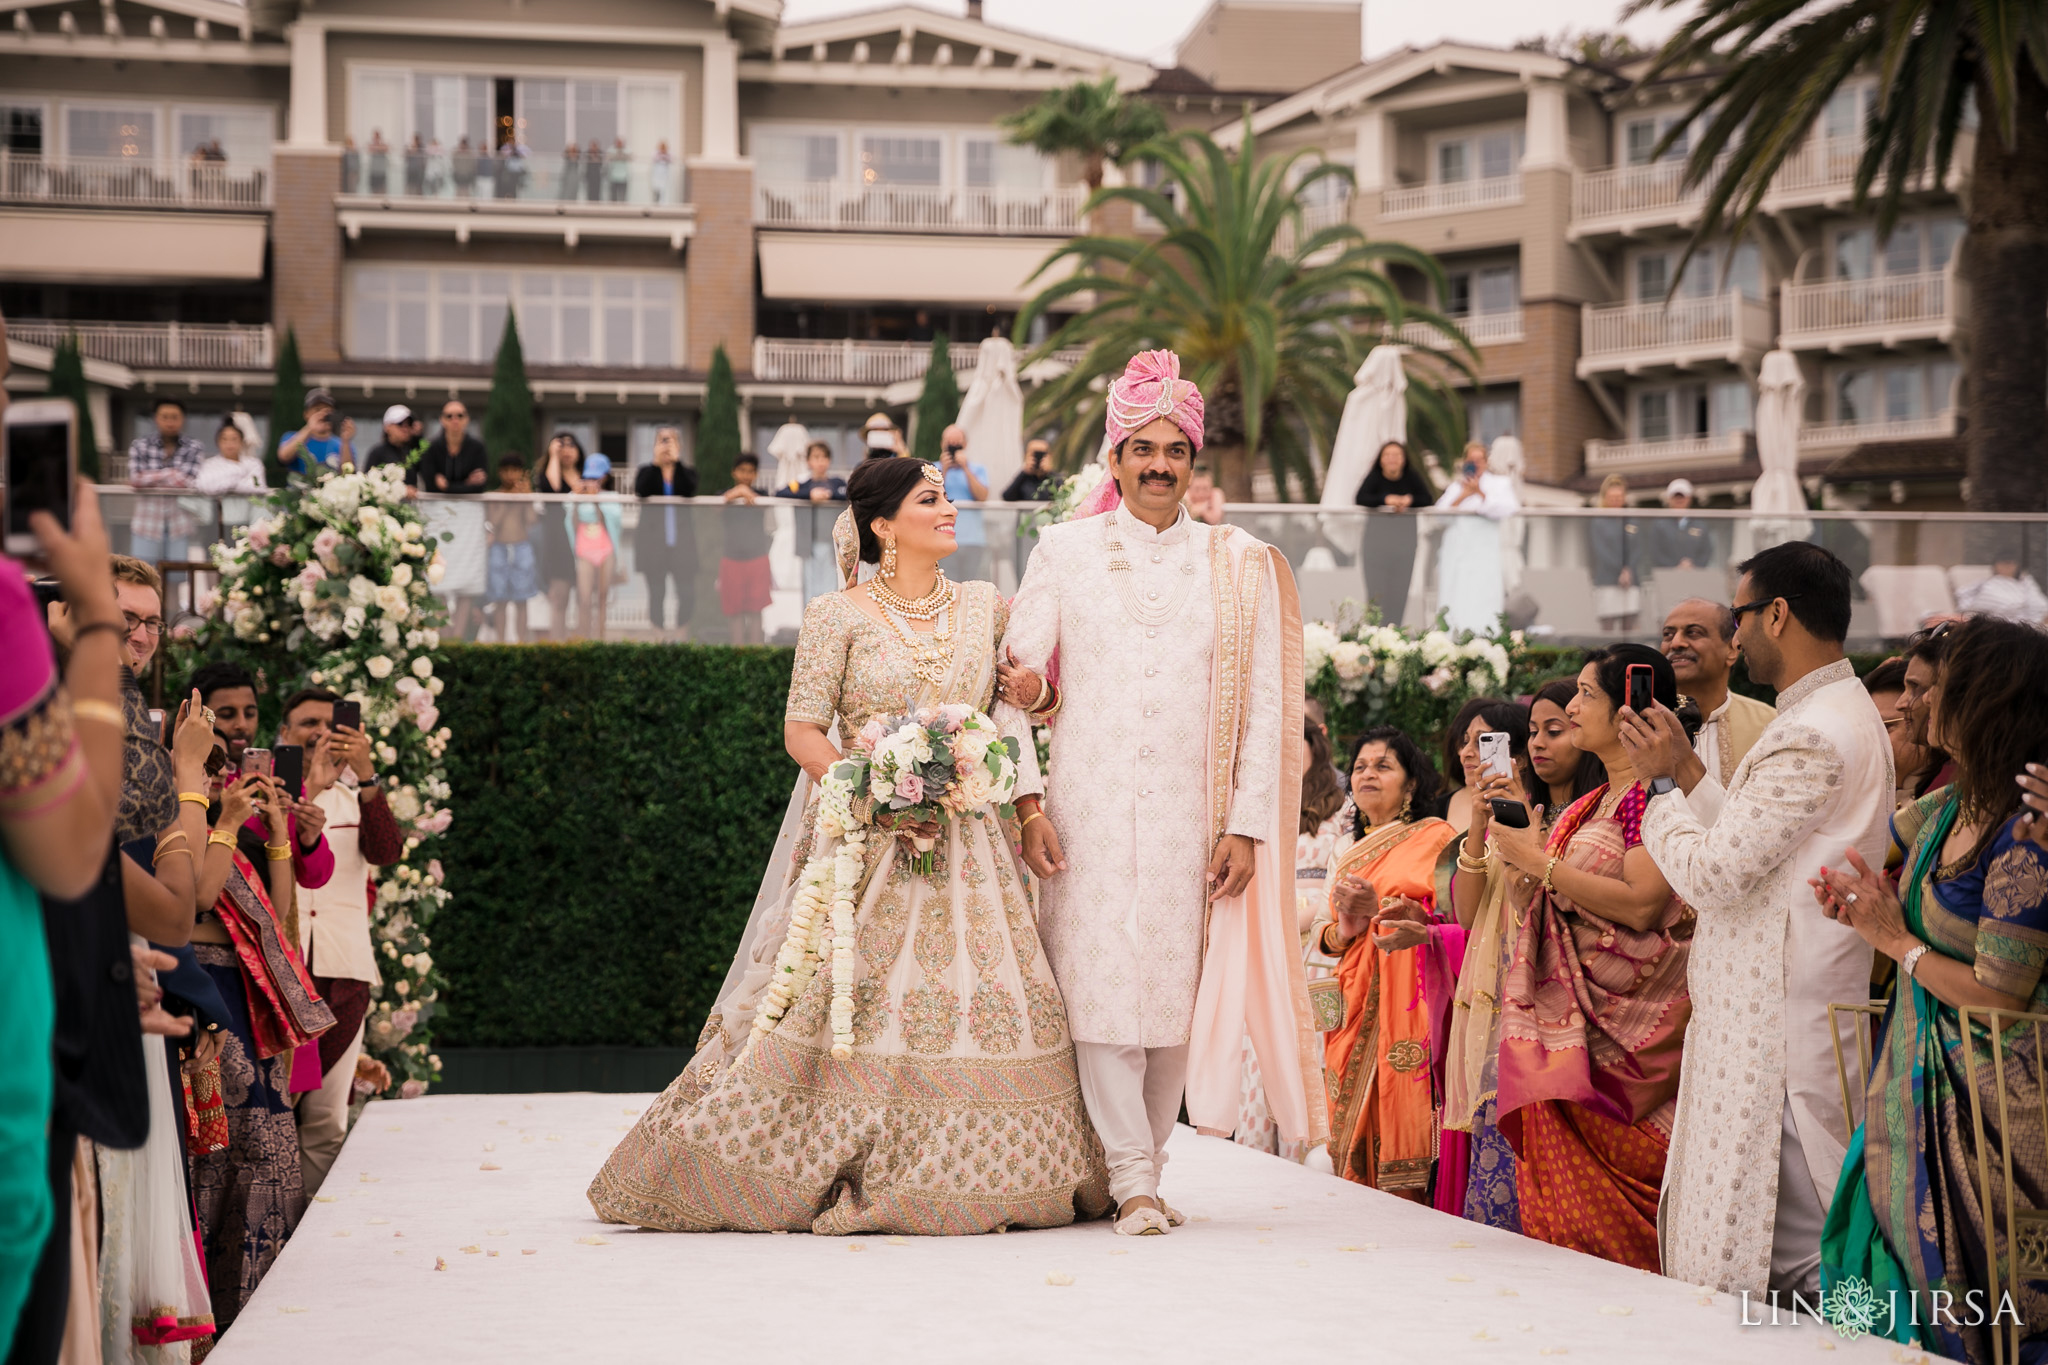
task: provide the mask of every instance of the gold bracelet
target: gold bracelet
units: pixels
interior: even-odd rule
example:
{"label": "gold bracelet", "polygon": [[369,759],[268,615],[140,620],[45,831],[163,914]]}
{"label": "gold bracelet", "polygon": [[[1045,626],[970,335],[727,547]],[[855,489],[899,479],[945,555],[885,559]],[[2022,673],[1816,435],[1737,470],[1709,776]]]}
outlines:
{"label": "gold bracelet", "polygon": [[113,725],[125,731],[127,727],[127,718],[121,708],[112,703],[95,699],[74,697],[70,705],[75,720],[90,720]]}
{"label": "gold bracelet", "polygon": [[179,803],[193,803],[205,807],[210,807],[211,801],[207,795],[197,792],[179,792],[177,798]]}
{"label": "gold bracelet", "polygon": [[233,834],[217,829],[209,832],[208,846],[218,845],[233,850],[236,846],[236,840]]}
{"label": "gold bracelet", "polygon": [[160,864],[161,858],[169,854],[180,854],[196,862],[190,849],[183,847],[175,847],[169,848],[159,847],[155,852],[153,859],[153,866]]}
{"label": "gold bracelet", "polygon": [[1562,855],[1553,855],[1548,860],[1541,883],[1544,890],[1554,894],[1556,889],[1552,879],[1555,868]]}
{"label": "gold bracelet", "polygon": [[1461,851],[1457,856],[1456,861],[1458,870],[1476,875],[1484,875],[1488,869],[1487,861],[1470,859]]}
{"label": "gold bracelet", "polygon": [[160,836],[155,846],[160,850],[175,841],[186,840],[188,836],[184,830],[173,829]]}
{"label": "gold bracelet", "polygon": [[1051,685],[1048,679],[1041,677],[1039,691],[1030,705],[1024,708],[1027,713],[1033,713],[1046,702]]}
{"label": "gold bracelet", "polygon": [[282,861],[290,859],[293,855],[291,844],[288,842],[280,844],[265,844],[266,855],[270,861]]}
{"label": "gold bracelet", "polygon": [[1046,818],[1043,809],[1034,809],[1025,815],[1021,820],[1018,827],[1020,834],[1033,820]]}

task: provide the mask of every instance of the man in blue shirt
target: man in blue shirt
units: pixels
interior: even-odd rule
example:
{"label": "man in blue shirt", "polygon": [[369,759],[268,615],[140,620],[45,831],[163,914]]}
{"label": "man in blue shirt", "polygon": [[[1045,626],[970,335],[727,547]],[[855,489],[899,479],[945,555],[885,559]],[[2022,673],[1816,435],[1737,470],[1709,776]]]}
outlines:
{"label": "man in blue shirt", "polygon": [[[950,502],[985,501],[989,496],[986,468],[966,460],[967,432],[956,424],[947,427],[941,435],[942,452],[940,467],[944,474],[946,495]],[[956,582],[989,578],[988,554],[983,512],[963,509],[956,516],[956,552],[942,565]]]}
{"label": "man in blue shirt", "polygon": [[809,477],[776,490],[778,497],[802,500],[813,505],[796,513],[798,545],[806,546],[804,566],[805,602],[838,589],[838,572],[832,546],[833,527],[840,509],[836,504],[846,501],[846,480],[832,474],[832,449],[825,441],[812,441],[805,452]]}
{"label": "man in blue shirt", "polygon": [[305,419],[303,427],[285,434],[278,447],[278,460],[287,472],[314,478],[320,468],[339,470],[344,462],[354,464],[356,459],[353,447],[354,424],[351,418],[342,417],[337,427],[335,420],[336,401],[328,390],[316,388],[306,394],[304,407]]}

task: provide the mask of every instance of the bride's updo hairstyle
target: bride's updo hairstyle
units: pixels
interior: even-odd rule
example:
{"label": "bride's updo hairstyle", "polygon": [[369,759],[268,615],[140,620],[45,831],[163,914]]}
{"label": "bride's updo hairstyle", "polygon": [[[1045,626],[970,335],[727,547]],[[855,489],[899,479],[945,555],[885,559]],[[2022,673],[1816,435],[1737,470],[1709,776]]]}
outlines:
{"label": "bride's updo hairstyle", "polygon": [[908,495],[926,481],[927,462],[913,457],[896,456],[868,459],[856,467],[847,482],[847,495],[859,535],[859,556],[864,563],[879,563],[882,544],[871,527],[875,520],[893,518]]}

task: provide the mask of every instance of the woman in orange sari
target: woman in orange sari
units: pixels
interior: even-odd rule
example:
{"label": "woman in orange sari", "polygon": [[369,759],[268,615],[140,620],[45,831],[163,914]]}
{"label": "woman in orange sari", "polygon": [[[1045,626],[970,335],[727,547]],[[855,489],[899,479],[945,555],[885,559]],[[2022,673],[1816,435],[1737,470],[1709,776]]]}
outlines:
{"label": "woman in orange sari", "polygon": [[1698,708],[1681,702],[1669,661],[1646,645],[1624,644],[1593,655],[1580,674],[1577,694],[1565,709],[1579,748],[1600,758],[1608,780],[1559,815],[1546,842],[1535,830],[1493,823],[1488,857],[1506,862],[1516,941],[1502,985],[1497,1099],[1499,1128],[1512,1146],[1522,1232],[1530,1237],[1654,1272],[1659,1269],[1656,1217],[1675,1107],[1683,1039],[1691,1008],[1685,974],[1692,929],[1691,912],[1673,893],[1639,839],[1646,792],[1634,776],[1616,726],[1630,668],[1649,668],[1655,700],[1677,712],[1690,733],[1698,728]]}
{"label": "woman in orange sari", "polygon": [[1325,1039],[1325,1063],[1331,1107],[1330,1151],[1334,1170],[1344,1178],[1426,1202],[1436,1147],[1436,1110],[1430,1061],[1431,1013],[1423,1001],[1420,954],[1393,945],[1415,940],[1381,921],[1434,919],[1437,859],[1456,834],[1450,824],[1432,814],[1439,804],[1440,780],[1424,751],[1398,729],[1382,726],[1365,734],[1353,763],[1351,785],[1358,821],[1355,840],[1334,862],[1329,872],[1332,921],[1317,926],[1316,945],[1340,962],[1337,974],[1344,1001],[1344,1022]]}

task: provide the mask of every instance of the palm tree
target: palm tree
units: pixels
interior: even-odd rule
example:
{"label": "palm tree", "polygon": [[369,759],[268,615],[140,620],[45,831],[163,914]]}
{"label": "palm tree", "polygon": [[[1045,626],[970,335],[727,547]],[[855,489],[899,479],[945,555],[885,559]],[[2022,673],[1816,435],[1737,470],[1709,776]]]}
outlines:
{"label": "palm tree", "polygon": [[[1324,161],[1294,179],[1294,167],[1310,152],[1260,159],[1248,118],[1240,151],[1231,154],[1205,133],[1187,132],[1133,149],[1160,162],[1176,193],[1125,185],[1095,192],[1088,208],[1121,199],[1147,212],[1165,228],[1160,237],[1080,236],[1053,252],[1032,279],[1072,258],[1076,270],[1042,289],[1019,315],[1014,334],[1022,347],[1034,321],[1069,298],[1085,301],[1026,361],[1081,345],[1086,353],[1072,369],[1034,390],[1027,401],[1026,428],[1060,424],[1059,463],[1069,468],[1092,455],[1102,427],[1106,380],[1120,373],[1134,352],[1163,347],[1176,351],[1207,399],[1206,451],[1228,499],[1250,500],[1254,460],[1265,454],[1283,491],[1291,474],[1305,494],[1314,496],[1311,448],[1327,451],[1362,354],[1411,320],[1430,324],[1447,343],[1414,347],[1471,378],[1476,351],[1447,318],[1403,298],[1385,267],[1404,264],[1444,288],[1435,258],[1407,245],[1369,241],[1350,223],[1301,232],[1303,196],[1319,180],[1353,181],[1350,168]],[[1464,432],[1463,408],[1432,367],[1410,372],[1410,410],[1440,448],[1457,449]],[[1290,250],[1275,250],[1284,230],[1297,240]]]}
{"label": "palm tree", "polygon": [[[1856,72],[1877,71],[1880,96],[1867,125],[1853,190],[1859,209],[1876,196],[1878,233],[1886,236],[1897,219],[1902,191],[1926,169],[1945,182],[1960,136],[1978,117],[1959,271],[1970,284],[1967,500],[1974,511],[2048,510],[2048,235],[2048,9],[2037,0],[1698,0],[1697,12],[1675,33],[1640,79],[1697,68],[1720,71],[1665,142],[1689,126],[1699,131],[1685,168],[1688,186],[1712,182],[1689,252],[1719,233],[1747,231],[1779,167],[1800,145],[1838,87]],[[1675,7],[1686,0],[1637,0],[1632,10]]]}
{"label": "palm tree", "polygon": [[1101,189],[1106,161],[1122,165],[1139,146],[1166,135],[1168,128],[1163,115],[1150,103],[1118,92],[1114,75],[1097,82],[1080,81],[1046,92],[1035,105],[999,119],[1013,144],[1029,146],[1048,157],[1071,153],[1082,157],[1083,178],[1091,192]]}

